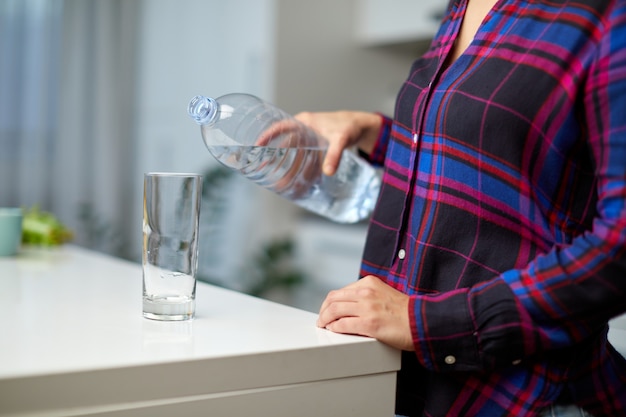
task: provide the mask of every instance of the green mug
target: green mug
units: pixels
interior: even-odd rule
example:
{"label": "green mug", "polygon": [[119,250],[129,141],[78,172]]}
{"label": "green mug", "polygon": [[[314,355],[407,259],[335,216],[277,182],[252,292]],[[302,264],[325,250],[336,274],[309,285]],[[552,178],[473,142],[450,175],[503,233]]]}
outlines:
{"label": "green mug", "polygon": [[17,254],[21,243],[22,235],[22,227],[23,213],[21,208],[0,208],[0,256],[13,256]]}

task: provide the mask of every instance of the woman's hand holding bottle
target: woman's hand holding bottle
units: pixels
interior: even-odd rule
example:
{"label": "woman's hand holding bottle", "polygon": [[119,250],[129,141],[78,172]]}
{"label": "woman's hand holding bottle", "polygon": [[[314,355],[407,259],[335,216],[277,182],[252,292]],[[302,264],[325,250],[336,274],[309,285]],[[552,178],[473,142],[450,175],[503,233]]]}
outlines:
{"label": "woman's hand holding bottle", "polygon": [[382,117],[374,113],[355,111],[336,111],[334,112],[303,112],[293,116],[298,120],[313,129],[329,141],[329,147],[323,165],[323,171],[325,175],[333,175],[339,164],[343,150],[352,146],[357,146],[366,153],[370,153],[373,149],[379,134],[382,124]]}

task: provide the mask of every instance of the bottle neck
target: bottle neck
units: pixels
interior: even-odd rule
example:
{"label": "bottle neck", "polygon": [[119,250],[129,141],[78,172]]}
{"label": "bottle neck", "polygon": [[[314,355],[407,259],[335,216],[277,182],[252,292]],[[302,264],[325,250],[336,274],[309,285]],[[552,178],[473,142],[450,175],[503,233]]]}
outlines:
{"label": "bottle neck", "polygon": [[217,101],[212,98],[198,95],[191,100],[188,106],[188,115],[200,125],[209,125],[215,122],[219,108]]}

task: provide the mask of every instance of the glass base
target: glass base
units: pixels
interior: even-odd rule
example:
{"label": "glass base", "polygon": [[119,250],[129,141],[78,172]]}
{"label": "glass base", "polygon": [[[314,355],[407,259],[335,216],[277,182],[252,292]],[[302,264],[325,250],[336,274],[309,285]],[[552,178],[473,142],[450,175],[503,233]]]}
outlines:
{"label": "glass base", "polygon": [[149,319],[163,321],[180,321],[193,319],[195,314],[195,299],[185,296],[166,296],[148,297],[144,297],[143,302],[143,316]]}

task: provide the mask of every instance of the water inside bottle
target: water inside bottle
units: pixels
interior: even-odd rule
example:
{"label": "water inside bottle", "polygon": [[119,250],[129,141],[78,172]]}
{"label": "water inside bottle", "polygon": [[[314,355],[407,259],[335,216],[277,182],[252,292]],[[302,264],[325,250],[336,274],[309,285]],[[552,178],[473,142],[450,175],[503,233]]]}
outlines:
{"label": "water inside bottle", "polygon": [[373,168],[350,152],[345,151],[337,171],[333,176],[327,176],[322,173],[322,164],[327,148],[313,147],[279,147],[232,145],[230,146],[208,146],[209,150],[220,163],[239,172],[252,181],[292,201],[299,206],[325,216],[339,223],[354,223],[364,219],[371,213],[375,204],[380,185],[380,179]]}

